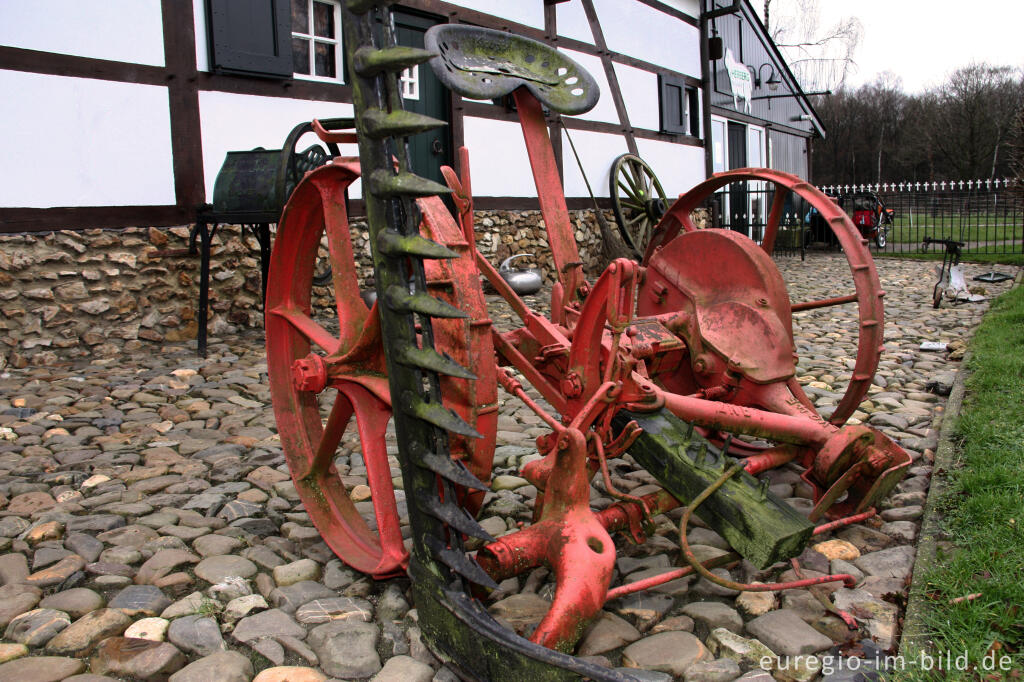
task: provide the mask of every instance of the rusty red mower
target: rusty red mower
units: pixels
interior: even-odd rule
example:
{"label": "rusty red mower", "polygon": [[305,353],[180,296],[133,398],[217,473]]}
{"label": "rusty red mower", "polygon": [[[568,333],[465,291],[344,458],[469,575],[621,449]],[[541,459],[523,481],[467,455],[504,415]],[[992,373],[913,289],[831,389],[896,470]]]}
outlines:
{"label": "rusty red mower", "polygon": [[[802,552],[821,518],[866,517],[901,478],[911,459],[898,445],[870,427],[845,424],[869,388],[882,346],[882,289],[864,241],[846,215],[815,188],[790,174],[751,168],[716,175],[676,200],[657,226],[642,263],[617,259],[592,283],[584,277],[542,108],[574,116],[594,106],[599,95],[593,79],[581,67],[545,44],[477,27],[441,25],[428,32],[426,51],[395,45],[386,1],[349,0],[343,18],[355,109],[354,132],[317,130],[328,143],[358,143],[359,157],[339,157],[304,177],[284,210],[271,265],[267,302],[268,369],[281,439],[297,490],[316,527],[343,562],[378,579],[408,572],[425,639],[439,657],[478,679],[627,679],[622,675],[571,655],[579,636],[608,599],[652,583],[609,589],[616,555],[614,532],[643,543],[651,517],[681,505],[699,516],[734,546],[735,553],[701,566],[684,546],[688,566],[666,574],[665,581],[693,570],[720,581],[708,568],[745,558],[762,569]],[[405,68],[428,61],[444,84],[471,100],[514,96],[557,274],[549,318],[533,313],[475,247],[468,151],[460,149],[459,172],[444,167],[448,188],[412,174],[404,139],[442,123],[402,109],[398,75]],[[541,456],[520,472],[538,489],[532,523],[495,540],[474,520],[488,487],[495,445],[498,385],[527,404],[550,430],[536,441]],[[770,255],[788,192],[811,203],[829,223],[847,254],[856,291],[848,296],[793,305]],[[796,380],[792,311],[850,302],[859,306],[859,352],[848,388],[828,421],[820,417]],[[528,640],[496,623],[473,594],[539,566],[549,566],[558,582],[550,609]],[[775,196],[762,244],[734,232],[696,228],[690,216],[717,189],[733,181],[771,182]],[[361,299],[344,192],[361,177],[378,298],[371,309]],[[369,524],[352,501],[334,461],[344,433],[353,421],[360,438],[374,510]],[[777,498],[753,476],[791,461],[800,465],[816,501],[808,518]],[[324,233],[329,247],[338,329],[314,320],[310,295],[317,250]],[[615,489],[607,461],[627,452],[660,482],[661,490],[640,497]],[[504,297],[523,324],[508,333],[494,330],[479,282],[481,274]],[[409,519],[408,542],[403,538],[384,436],[393,420]],[[599,511],[589,507],[590,483],[598,475],[615,503]],[[436,195],[450,191],[457,209],[458,222]],[[323,420],[319,400],[333,388],[333,404]],[[484,542],[475,554],[465,549],[470,536]],[[524,380],[543,397],[545,405],[526,394]]]}

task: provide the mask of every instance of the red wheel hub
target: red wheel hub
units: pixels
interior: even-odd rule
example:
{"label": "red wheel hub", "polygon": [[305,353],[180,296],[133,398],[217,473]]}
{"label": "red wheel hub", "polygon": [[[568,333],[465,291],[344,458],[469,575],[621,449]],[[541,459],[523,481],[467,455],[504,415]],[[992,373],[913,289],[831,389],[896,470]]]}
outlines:
{"label": "red wheel hub", "polygon": [[327,366],[322,356],[312,353],[306,357],[295,361],[292,366],[292,378],[294,387],[299,391],[307,391],[317,393],[323,391],[327,384]]}

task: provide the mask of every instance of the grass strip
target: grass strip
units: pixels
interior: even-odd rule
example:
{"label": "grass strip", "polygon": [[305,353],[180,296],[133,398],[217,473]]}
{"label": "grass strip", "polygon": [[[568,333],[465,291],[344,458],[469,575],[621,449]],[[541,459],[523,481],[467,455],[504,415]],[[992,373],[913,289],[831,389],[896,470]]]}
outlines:
{"label": "grass strip", "polygon": [[[920,655],[890,677],[896,680],[989,680],[1024,678],[1024,510],[1024,287],[1018,286],[996,300],[972,339],[963,409],[952,435],[953,455],[949,469],[936,469],[934,476],[944,478],[936,505],[944,538],[938,542],[935,559],[924,567],[924,576],[915,576],[915,589],[920,579],[924,598],[916,628],[919,640],[929,642],[923,651],[931,658],[932,670],[925,670]],[[939,658],[952,664],[953,669],[936,670],[935,665]]]}
{"label": "grass strip", "polygon": [[[1024,266],[1024,253],[981,253],[975,252],[970,249],[964,249],[961,259],[962,262],[971,263],[980,263],[998,265],[1009,265]],[[942,251],[926,253],[913,252],[885,251],[875,254],[876,258],[882,257],[887,258],[899,258],[912,260],[935,261],[941,262],[944,255]]]}

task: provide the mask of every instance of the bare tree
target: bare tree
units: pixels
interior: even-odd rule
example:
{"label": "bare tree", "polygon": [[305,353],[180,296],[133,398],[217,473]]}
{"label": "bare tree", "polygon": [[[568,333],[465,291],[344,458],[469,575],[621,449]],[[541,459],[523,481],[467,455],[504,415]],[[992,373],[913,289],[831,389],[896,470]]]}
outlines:
{"label": "bare tree", "polygon": [[774,41],[782,51],[791,69],[805,91],[835,90],[843,86],[854,63],[854,54],[861,41],[864,28],[856,17],[845,18],[831,27],[821,25],[819,0],[765,0],[762,19],[768,27],[769,12],[773,12],[772,24],[769,31]]}
{"label": "bare tree", "polygon": [[829,135],[814,145],[815,181],[827,184],[980,179],[1002,177],[1013,172],[1015,158],[1024,173],[1024,82],[1021,69],[973,64],[953,72],[943,84],[924,93],[911,95],[904,93],[899,78],[890,73],[883,73],[873,82],[855,89],[841,88],[830,97],[815,101],[815,107]]}
{"label": "bare tree", "polygon": [[903,91],[901,79],[889,70],[879,75],[874,82],[861,89],[867,97],[870,117],[874,124],[870,129],[877,139],[874,144],[876,160],[874,182],[880,183],[889,178],[883,172],[883,158],[892,156],[901,141],[905,108],[907,98]]}
{"label": "bare tree", "polygon": [[1019,204],[1024,204],[1024,105],[1016,113],[1013,127],[1010,148],[1011,159],[1010,174],[1016,181],[1012,190]]}
{"label": "bare tree", "polygon": [[937,93],[936,119],[931,141],[948,164],[960,178],[993,178],[1007,156],[1013,122],[1021,107],[1024,87],[1020,70],[1004,66],[998,67],[983,63],[972,63],[953,72]]}
{"label": "bare tree", "polygon": [[1024,106],[1021,106],[1016,114],[1014,122],[1011,146],[1011,168],[1012,176],[1016,179],[1019,190],[1024,191]]}

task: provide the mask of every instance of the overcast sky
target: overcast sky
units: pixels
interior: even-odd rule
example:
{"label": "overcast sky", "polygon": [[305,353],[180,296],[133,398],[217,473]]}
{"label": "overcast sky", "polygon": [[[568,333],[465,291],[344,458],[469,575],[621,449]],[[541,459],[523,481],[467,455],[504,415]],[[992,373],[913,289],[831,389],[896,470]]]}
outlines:
{"label": "overcast sky", "polygon": [[[881,72],[891,70],[901,77],[906,92],[917,92],[942,82],[948,73],[973,61],[986,61],[996,65],[1024,66],[1024,0],[847,0],[819,0],[822,27],[832,25],[845,17],[856,16],[863,24],[863,37],[855,56],[857,67],[849,82],[852,87],[871,81]],[[795,0],[773,0],[773,5],[791,3]],[[763,2],[752,0],[752,4],[760,10]]]}

